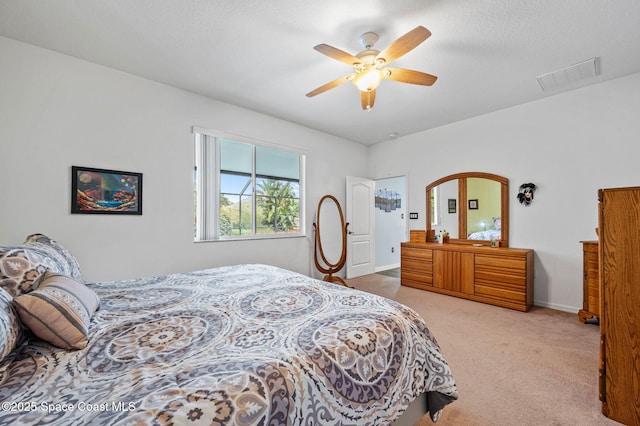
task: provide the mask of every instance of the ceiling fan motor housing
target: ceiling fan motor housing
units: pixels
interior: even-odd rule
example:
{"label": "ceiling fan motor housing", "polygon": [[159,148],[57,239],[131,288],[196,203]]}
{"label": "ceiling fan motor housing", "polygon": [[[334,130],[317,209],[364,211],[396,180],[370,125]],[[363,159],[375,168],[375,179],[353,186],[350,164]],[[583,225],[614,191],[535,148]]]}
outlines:
{"label": "ceiling fan motor housing", "polygon": [[375,33],[371,32],[367,32],[361,35],[359,40],[362,46],[366,49],[371,49],[378,39],[378,35]]}

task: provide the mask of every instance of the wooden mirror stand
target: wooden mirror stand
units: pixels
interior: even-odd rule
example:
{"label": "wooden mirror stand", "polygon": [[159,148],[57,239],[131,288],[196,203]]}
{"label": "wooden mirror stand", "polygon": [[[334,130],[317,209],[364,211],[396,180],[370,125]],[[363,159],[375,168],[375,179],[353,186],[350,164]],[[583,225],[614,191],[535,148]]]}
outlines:
{"label": "wooden mirror stand", "polygon": [[[326,274],[323,280],[328,282],[337,283],[349,287],[344,280],[340,277],[333,275],[341,270],[346,263],[347,249],[347,229],[349,224],[345,222],[342,209],[337,199],[331,195],[326,195],[321,198],[318,204],[316,216],[316,222],[312,223],[315,232],[314,241],[314,262],[317,269],[322,273]],[[339,259],[335,262],[330,261],[323,250],[320,221],[322,208],[325,203],[331,203],[335,203],[335,209],[339,218],[341,241],[341,251]],[[329,205],[330,204],[326,204],[327,214],[331,211]]]}

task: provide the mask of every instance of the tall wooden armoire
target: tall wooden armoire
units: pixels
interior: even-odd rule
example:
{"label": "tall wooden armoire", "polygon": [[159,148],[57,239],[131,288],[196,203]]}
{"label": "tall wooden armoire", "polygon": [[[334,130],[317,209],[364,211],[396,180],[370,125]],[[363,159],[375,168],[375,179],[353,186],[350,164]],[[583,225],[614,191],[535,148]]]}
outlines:
{"label": "tall wooden armoire", "polygon": [[602,412],[608,417],[626,425],[640,425],[640,187],[599,189],[599,246],[601,294],[600,318],[601,336],[600,369],[600,398],[602,402]]}

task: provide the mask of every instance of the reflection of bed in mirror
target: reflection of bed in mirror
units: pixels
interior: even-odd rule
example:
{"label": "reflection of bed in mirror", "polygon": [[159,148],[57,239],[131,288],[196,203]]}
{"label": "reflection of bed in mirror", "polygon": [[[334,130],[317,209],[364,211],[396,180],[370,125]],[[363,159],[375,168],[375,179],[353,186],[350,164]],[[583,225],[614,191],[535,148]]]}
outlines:
{"label": "reflection of bed in mirror", "polygon": [[470,233],[467,238],[470,240],[501,240],[501,219],[498,217],[493,217],[492,221],[494,225],[494,229],[488,230],[479,231]]}
{"label": "reflection of bed in mirror", "polygon": [[470,240],[497,240],[501,239],[501,231],[493,229],[493,230],[480,231],[471,233],[467,238]]}

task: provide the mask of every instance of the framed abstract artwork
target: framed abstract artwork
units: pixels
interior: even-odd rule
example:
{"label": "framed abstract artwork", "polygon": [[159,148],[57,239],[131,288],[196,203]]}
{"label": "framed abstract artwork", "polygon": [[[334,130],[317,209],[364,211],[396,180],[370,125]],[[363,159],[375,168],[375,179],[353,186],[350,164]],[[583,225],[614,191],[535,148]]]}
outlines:
{"label": "framed abstract artwork", "polygon": [[90,214],[109,214],[142,215],[142,173],[127,172],[114,170],[99,169],[86,167],[72,166],[71,213]]}

